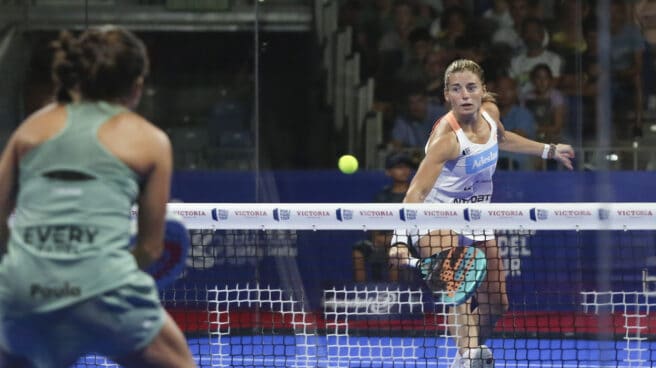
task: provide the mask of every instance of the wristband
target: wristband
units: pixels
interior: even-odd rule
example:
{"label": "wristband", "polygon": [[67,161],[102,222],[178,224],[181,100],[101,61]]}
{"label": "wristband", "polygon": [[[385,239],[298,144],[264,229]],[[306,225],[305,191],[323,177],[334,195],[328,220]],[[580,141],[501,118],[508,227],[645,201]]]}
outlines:
{"label": "wristband", "polygon": [[542,153],[541,158],[543,159],[547,159],[549,154],[550,146],[549,144],[544,144],[543,152]]}
{"label": "wristband", "polygon": [[541,159],[553,159],[555,155],[556,151],[556,144],[550,143],[552,144],[545,144],[544,147],[541,157],[543,158]]}

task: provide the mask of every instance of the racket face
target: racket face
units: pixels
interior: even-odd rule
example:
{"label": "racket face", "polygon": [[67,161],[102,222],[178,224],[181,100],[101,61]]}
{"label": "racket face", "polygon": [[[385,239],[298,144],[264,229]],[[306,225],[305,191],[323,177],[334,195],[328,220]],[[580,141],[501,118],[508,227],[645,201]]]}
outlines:
{"label": "racket face", "polygon": [[181,220],[174,218],[167,218],[166,222],[164,242],[164,248],[162,254],[158,260],[148,267],[147,272],[154,278],[159,289],[164,289],[174,282],[184,270],[186,261],[190,246],[190,240],[188,232],[185,225]]}
{"label": "racket face", "polygon": [[437,263],[428,278],[429,285],[433,291],[441,293],[441,301],[446,304],[455,305],[460,305],[470,298],[476,291],[485,277],[486,273],[487,262],[483,251],[477,248],[470,246],[461,246],[452,248],[443,252],[438,257],[442,260]]}

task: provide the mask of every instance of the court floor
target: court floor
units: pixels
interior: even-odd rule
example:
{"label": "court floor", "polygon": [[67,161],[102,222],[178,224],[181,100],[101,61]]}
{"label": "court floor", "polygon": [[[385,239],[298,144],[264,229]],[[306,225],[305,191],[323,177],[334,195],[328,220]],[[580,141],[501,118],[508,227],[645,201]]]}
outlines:
{"label": "court floor", "polygon": [[[188,340],[200,367],[346,367],[448,367],[455,350],[450,341],[446,342],[441,338],[379,337],[347,337],[348,341],[339,341],[326,336],[304,337],[300,340],[298,336],[277,335],[273,336],[234,336],[222,339],[220,344],[210,344],[209,339],[198,338]],[[502,367],[516,368],[523,367],[547,368],[640,367],[656,367],[656,341],[633,341],[629,344],[623,340],[618,341],[566,339],[493,339],[487,342],[494,354],[497,368]],[[87,357],[80,360],[75,367],[117,367],[102,357]]]}

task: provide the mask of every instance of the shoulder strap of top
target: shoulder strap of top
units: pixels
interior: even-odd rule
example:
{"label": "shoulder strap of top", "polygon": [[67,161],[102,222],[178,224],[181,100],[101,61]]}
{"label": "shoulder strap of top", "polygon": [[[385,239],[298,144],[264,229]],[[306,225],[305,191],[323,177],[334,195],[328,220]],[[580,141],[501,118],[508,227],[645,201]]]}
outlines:
{"label": "shoulder strap of top", "polygon": [[456,133],[459,130],[461,130],[461,128],[459,124],[455,118],[452,111],[449,111],[444,117],[449,124]]}
{"label": "shoulder strap of top", "polygon": [[484,119],[488,121],[488,122],[493,128],[497,128],[497,123],[488,113],[488,112],[483,109],[481,109],[481,112]]}

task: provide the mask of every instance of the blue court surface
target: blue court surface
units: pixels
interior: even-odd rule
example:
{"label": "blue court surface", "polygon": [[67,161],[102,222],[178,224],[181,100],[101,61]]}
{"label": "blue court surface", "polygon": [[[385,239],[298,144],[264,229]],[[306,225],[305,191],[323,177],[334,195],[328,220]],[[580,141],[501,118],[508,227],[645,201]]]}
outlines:
{"label": "blue court surface", "polygon": [[[448,367],[455,350],[451,341],[445,342],[443,338],[379,337],[348,337],[348,344],[335,344],[334,337],[316,336],[303,337],[284,335],[270,336],[238,336],[224,337],[219,344],[210,344],[208,339],[189,339],[190,345],[200,367],[387,367]],[[497,367],[591,368],[596,367],[656,367],[656,341],[627,342],[623,340],[614,341],[565,339],[493,339],[487,342],[494,354]],[[80,360],[75,367],[117,367],[101,357],[87,357]]]}

